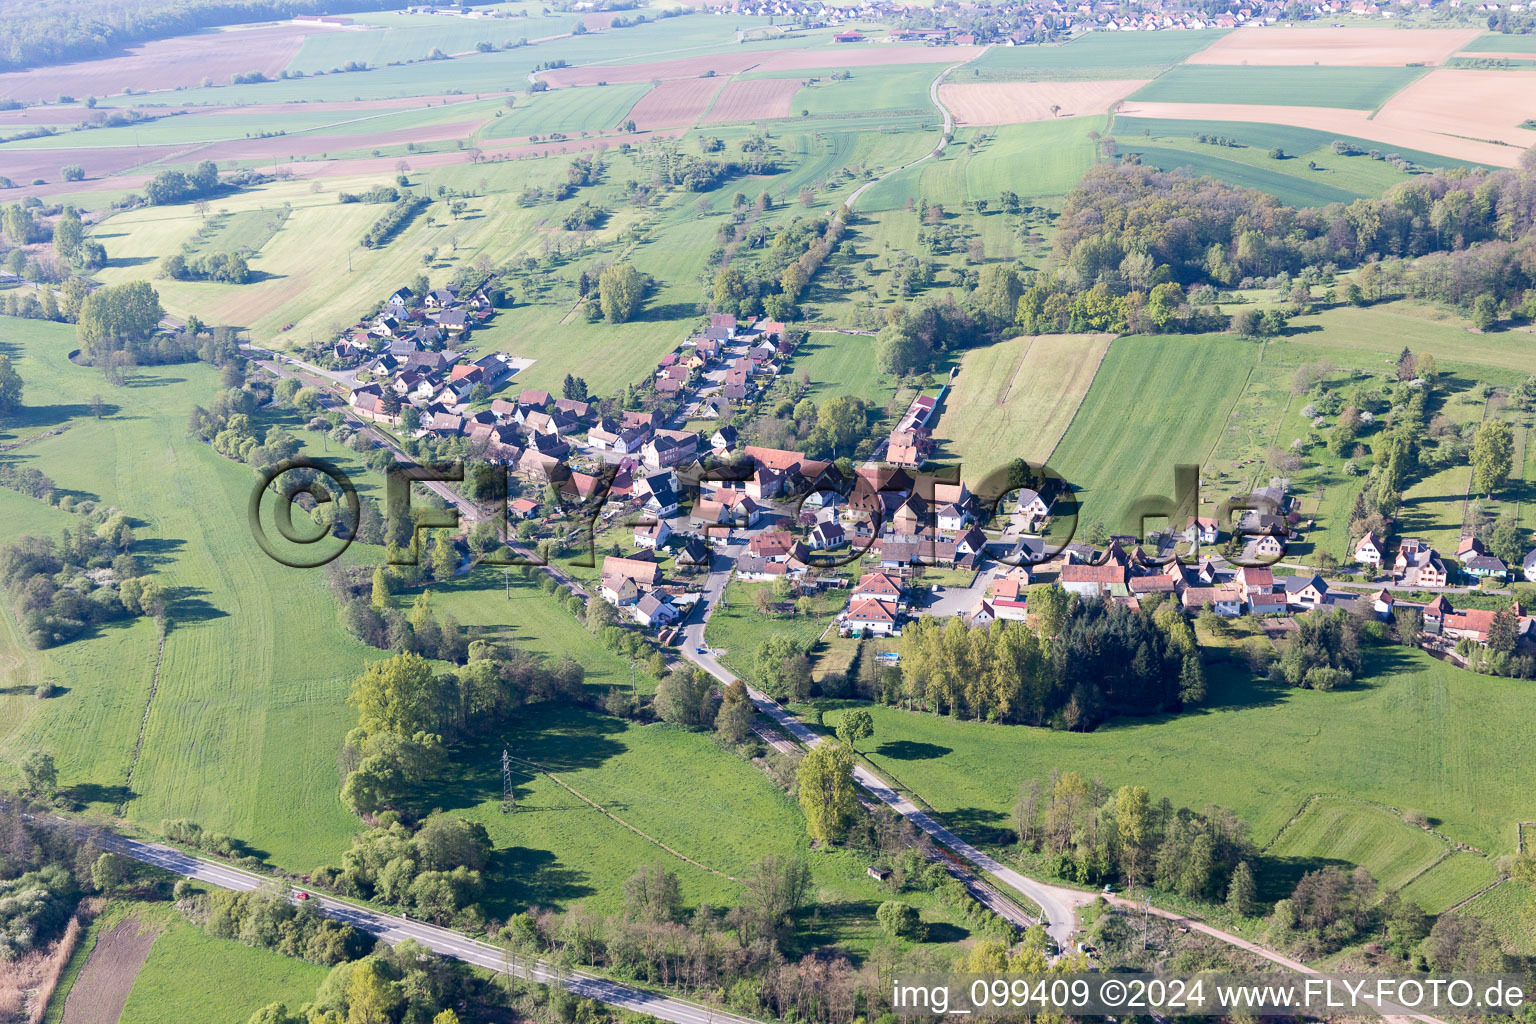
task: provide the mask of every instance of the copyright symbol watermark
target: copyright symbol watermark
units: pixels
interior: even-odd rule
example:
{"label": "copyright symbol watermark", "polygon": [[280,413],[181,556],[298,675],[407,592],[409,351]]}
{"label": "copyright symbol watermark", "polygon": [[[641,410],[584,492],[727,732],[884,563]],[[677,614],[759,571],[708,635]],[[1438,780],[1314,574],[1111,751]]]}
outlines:
{"label": "copyright symbol watermark", "polygon": [[[261,471],[249,500],[247,514],[252,535],[263,551],[278,563],[293,568],[314,568],[323,566],[341,555],[354,540],[361,518],[361,506],[355,487],[347,474],[331,463],[320,459],[297,457],[282,461]],[[294,523],[293,507],[298,504],[306,519],[310,517],[300,500],[300,495],[308,495],[310,505],[316,509],[329,504],[331,513],[324,518],[325,525],[310,520],[305,528]],[[263,501],[270,494],[275,498],[270,513],[270,522],[281,543],[274,541],[263,518]]]}

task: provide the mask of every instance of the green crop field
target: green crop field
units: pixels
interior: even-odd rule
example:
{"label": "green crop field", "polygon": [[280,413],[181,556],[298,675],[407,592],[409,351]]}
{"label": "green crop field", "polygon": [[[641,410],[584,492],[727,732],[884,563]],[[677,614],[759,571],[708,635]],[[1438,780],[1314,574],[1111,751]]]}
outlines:
{"label": "green crop field", "polygon": [[1141,524],[1122,521],[1133,502],[1146,495],[1172,495],[1175,464],[1205,464],[1259,356],[1259,346],[1226,335],[1188,337],[1126,337],[1111,344],[1075,417],[1051,458],[1051,467],[1077,487],[1079,527],[1097,521],[1113,532],[1143,533]]}
{"label": "green crop field", "polygon": [[[1141,784],[1179,805],[1199,808],[1211,802],[1232,808],[1251,825],[1254,842],[1266,846],[1313,795],[1346,797],[1421,809],[1451,838],[1497,855],[1511,850],[1515,821],[1529,820],[1536,806],[1517,769],[1536,748],[1521,724],[1536,708],[1536,695],[1519,682],[1474,675],[1403,648],[1368,649],[1367,672],[1359,686],[1323,694],[1260,681],[1231,666],[1214,671],[1210,696],[1202,709],[1170,718],[1120,720],[1089,734],[977,723],[874,706],[875,739],[862,746],[876,766],[953,821],[1004,829],[1020,782],[1065,766],[1110,785]],[[1288,863],[1275,866],[1288,875],[1302,862],[1341,857],[1345,846],[1322,830],[1317,847],[1287,843]],[[1415,839],[1407,833],[1388,842],[1372,839],[1358,847],[1358,854],[1402,872],[1392,848]],[[1476,890],[1478,874],[1454,871],[1463,898]],[[1500,757],[1483,756],[1489,741],[1499,744]]]}
{"label": "green crop field", "polygon": [[[1382,160],[1373,160],[1368,154],[1373,150],[1402,157],[1424,168],[1447,168],[1472,165],[1437,154],[1403,148],[1354,136],[1344,136],[1288,125],[1240,122],[1130,117],[1116,115],[1111,130],[1124,149],[1134,150],[1141,144],[1209,153],[1222,159],[1264,164],[1271,149],[1279,147],[1289,156],[1300,157],[1304,169],[1306,160],[1315,160],[1320,167],[1331,172],[1326,181],[1339,187],[1367,193],[1380,193],[1391,185],[1413,177]],[[1226,137],[1239,144],[1234,147],[1218,147],[1194,141],[1197,135]],[[1345,157],[1333,152],[1331,145],[1340,140],[1361,150],[1361,155]],[[1277,169],[1290,173],[1301,174],[1289,160],[1277,162]]]}
{"label": "green crop field", "polygon": [[1221,103],[1374,109],[1425,72],[1419,68],[1231,66],[1187,65],[1174,68],[1133,94],[1131,99],[1152,102],[1210,103],[1218,96]]}
{"label": "green crop field", "polygon": [[810,116],[882,114],[892,111],[919,112],[938,118],[930,97],[930,84],[944,71],[946,64],[925,64],[903,66],[861,66],[849,69],[851,78],[836,80],[829,78],[834,68],[805,72],[797,72],[792,76],[774,75],[780,77],[820,78],[818,82],[804,86],[796,93],[791,105],[792,114],[798,117],[804,109]]}
{"label": "green crop field", "polygon": [[481,41],[499,47],[516,44],[521,39],[534,39],[566,33],[580,20],[580,14],[541,14],[534,11],[530,17],[471,20],[433,15],[413,15],[402,13],[378,13],[352,16],[355,23],[368,27],[363,31],[319,32],[308,36],[288,67],[289,71],[311,73],[345,65],[352,60],[376,66],[395,61],[422,60],[435,48],[452,55],[474,50]]}
{"label": "green crop field", "polygon": [[1481,917],[1491,925],[1498,936],[1509,948],[1527,955],[1536,954],[1536,889],[1527,883],[1506,882],[1479,896],[1465,907],[1465,912]]}
{"label": "green crop field", "polygon": [[314,999],[316,990],[328,973],[328,968],[231,940],[213,938],[171,913],[164,931],[155,941],[124,1005],[120,1024],[203,1024],[209,1020],[242,1021],[270,1002],[284,1002],[292,1012]]}
{"label": "green crop field", "polygon": [[1284,827],[1276,841],[1264,851],[1267,859],[1329,860],[1366,867],[1379,884],[1390,890],[1398,890],[1450,852],[1448,844],[1425,831],[1405,823],[1400,816],[1375,806],[1344,799],[1322,798],[1310,802],[1298,817]]}
{"label": "green crop field", "polygon": [[1180,63],[1191,55],[1205,48],[1225,34],[1223,29],[1148,33],[1124,33],[1094,32],[1080,36],[1064,44],[1015,46],[993,46],[978,62],[979,80],[992,81],[1101,79],[1132,79],[1152,77]]}
{"label": "green crop field", "polygon": [[1025,335],[964,353],[953,389],[946,398],[934,434],[934,460],[959,459],[966,467],[965,476],[977,479],[1017,457],[1036,463],[1047,461],[1074,417],[1110,342],[1110,335]]}
{"label": "green crop field", "polygon": [[1492,858],[1458,851],[1440,861],[1408,884],[1402,891],[1404,898],[1413,900],[1429,913],[1437,914],[1465,899],[1467,895],[1494,883],[1499,878],[1496,864]]}
{"label": "green crop field", "polygon": [[1536,35],[1508,33],[1489,33],[1476,38],[1463,48],[1465,52],[1499,52],[1504,51],[1536,54]]}
{"label": "green crop field", "polygon": [[1293,156],[1271,162],[1271,167],[1225,157],[1226,150],[1202,145],[1199,150],[1145,146],[1130,139],[1124,148],[1139,155],[1143,164],[1167,171],[1187,169],[1198,175],[1214,177],[1240,187],[1255,189],[1271,195],[1290,205],[1302,207],[1352,202],[1363,195],[1331,183],[1324,171],[1310,171],[1301,157]]}
{"label": "green crop field", "polygon": [[485,140],[546,134],[557,131],[565,133],[612,129],[622,121],[627,113],[652,87],[649,83],[625,83],[612,85],[557,90],[517,98],[513,109],[487,123],[480,133]]}

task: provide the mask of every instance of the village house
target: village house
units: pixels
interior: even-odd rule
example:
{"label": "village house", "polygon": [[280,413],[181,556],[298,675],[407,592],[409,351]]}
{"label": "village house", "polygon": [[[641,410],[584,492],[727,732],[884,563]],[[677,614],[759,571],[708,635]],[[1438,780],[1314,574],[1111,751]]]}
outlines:
{"label": "village house", "polygon": [[638,601],[642,593],[658,585],[662,581],[661,566],[649,552],[642,552],[628,557],[606,556],[602,566],[600,580],[600,595],[610,603],[621,607]]}
{"label": "village house", "polygon": [[1370,566],[1379,569],[1383,563],[1384,548],[1380,539],[1371,533],[1367,533],[1356,544],[1353,557],[1356,563]]}
{"label": "village house", "polygon": [[1212,545],[1219,542],[1219,524],[1216,518],[1210,517],[1189,517],[1184,530],[1183,539],[1186,544],[1192,547],[1199,545]]}
{"label": "village house", "polygon": [[1040,494],[1032,489],[1024,488],[1016,492],[1014,515],[1022,529],[1033,531],[1049,516],[1050,506]]}
{"label": "village house", "polygon": [[1245,603],[1245,596],[1241,587],[1234,584],[1220,584],[1215,586],[1186,588],[1181,595],[1182,606],[1189,612],[1199,612],[1209,605],[1215,613],[1224,617],[1234,617],[1241,614]]}
{"label": "village house", "polygon": [[1124,564],[1109,564],[1098,566],[1083,564],[1069,563],[1062,566],[1059,581],[1062,588],[1071,593],[1084,597],[1107,596],[1127,593],[1128,570]]}
{"label": "village house", "polygon": [[1372,608],[1378,617],[1385,619],[1391,619],[1395,604],[1395,599],[1392,593],[1383,587],[1371,596]]}
{"label": "village house", "polygon": [[749,553],[744,553],[737,558],[735,565],[735,574],[738,579],[749,582],[770,582],[786,574],[788,567],[787,562],[771,560],[762,556]]}
{"label": "village house", "polygon": [[666,626],[674,622],[680,617],[680,613],[676,607],[656,592],[650,592],[641,597],[632,607],[631,613],[637,623],[645,628]]}
{"label": "village house", "polygon": [[641,499],[645,511],[658,518],[669,518],[677,514],[680,501],[676,476],[669,469],[646,477],[636,486],[636,493]]}
{"label": "village house", "polygon": [[874,598],[859,598],[851,601],[848,609],[844,615],[841,630],[844,635],[862,633],[874,635],[892,635],[897,632],[900,613],[899,609],[894,603]]}
{"label": "village house", "polygon": [[[689,519],[695,524],[725,525],[737,528],[750,528],[758,524],[762,515],[762,506],[743,491],[719,488],[713,497],[701,498],[694,503]],[[722,542],[728,539],[728,534],[719,538]]]}
{"label": "village house", "polygon": [[508,503],[508,510],[510,515],[519,519],[527,519],[533,517],[539,507],[537,502],[528,498],[517,498]]}
{"label": "village house", "polygon": [[1437,588],[1447,586],[1448,575],[1445,565],[1435,550],[1415,539],[1404,539],[1400,544],[1399,551],[1394,563],[1394,570],[1403,585],[1411,587]]}
{"label": "village house", "polygon": [[637,523],[634,529],[634,543],[637,548],[655,549],[665,545],[672,534],[670,526],[663,520]]}
{"label": "village house", "polygon": [[663,429],[655,432],[649,441],[644,444],[641,451],[642,460],[649,469],[668,468],[689,463],[697,458],[700,437],[697,432]]}
{"label": "village house", "polygon": [[895,603],[899,605],[905,603],[905,587],[897,576],[885,573],[867,573],[861,576],[851,593],[852,599],[876,599]]}
{"label": "village house", "polygon": [[1327,602],[1327,583],[1319,576],[1315,574],[1311,576],[1294,576],[1285,578],[1284,588],[1289,604],[1297,608],[1308,609],[1318,607]]}
{"label": "village house", "polygon": [[1287,594],[1283,593],[1262,592],[1249,594],[1247,598],[1249,610],[1254,616],[1285,614],[1289,612],[1289,599]]}
{"label": "village house", "polygon": [[1272,570],[1267,567],[1260,567],[1242,566],[1236,576],[1236,581],[1246,594],[1269,593],[1274,591],[1275,582]]}
{"label": "village house", "polygon": [[727,424],[717,429],[710,438],[711,449],[716,453],[725,453],[731,451],[736,445],[738,438],[737,429],[732,425]]}

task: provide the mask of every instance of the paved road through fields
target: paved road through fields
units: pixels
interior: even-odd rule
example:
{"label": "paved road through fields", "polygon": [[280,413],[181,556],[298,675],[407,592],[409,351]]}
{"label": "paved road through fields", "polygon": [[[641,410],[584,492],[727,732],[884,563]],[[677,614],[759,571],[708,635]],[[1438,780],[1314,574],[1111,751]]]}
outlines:
{"label": "paved road through fields", "polygon": [[[313,893],[308,901],[327,917],[343,922],[393,945],[411,939],[440,954],[492,971],[563,987],[577,995],[677,1024],[758,1024],[754,1019],[618,983],[583,971],[568,969],[555,970],[537,959],[520,956],[511,961],[504,949],[451,930],[383,913],[364,906]],[[192,856],[167,846],[139,841],[108,833],[99,833],[95,839],[102,847],[165,870],[207,884],[239,892],[273,887],[273,880],[220,863]]]}

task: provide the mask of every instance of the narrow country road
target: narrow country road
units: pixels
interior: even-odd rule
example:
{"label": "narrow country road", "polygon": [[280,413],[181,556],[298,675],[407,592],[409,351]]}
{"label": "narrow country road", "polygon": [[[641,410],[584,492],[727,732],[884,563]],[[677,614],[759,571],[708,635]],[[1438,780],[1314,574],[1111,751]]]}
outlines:
{"label": "narrow country road", "polygon": [[[1076,908],[1092,901],[1095,894],[1037,882],[998,862],[959,837],[899,793],[882,778],[858,764],[853,771],[860,786],[901,815],[940,844],[997,878],[1041,907],[1048,934],[1065,949],[1076,929]],[[734,683],[739,678],[722,665],[704,643],[704,633],[709,615],[720,602],[736,555],[745,547],[738,540],[714,553],[704,591],[705,613],[684,627],[683,654],[724,684]],[[811,730],[775,701],[742,680],[757,708],[787,734],[810,748],[826,740]]]}
{"label": "narrow country road", "polygon": [[[560,986],[577,995],[676,1024],[758,1024],[755,1020],[703,1005],[638,989],[575,969],[557,969],[539,960],[521,956],[511,958],[503,949],[455,931],[382,913],[364,906],[312,893],[307,901],[327,917],[343,922],[395,946],[409,938],[440,954],[495,972]],[[192,856],[170,847],[138,841],[109,833],[97,833],[96,840],[103,847],[136,860],[209,885],[237,891],[248,891],[271,887],[274,881],[224,864]]]}
{"label": "narrow country road", "polygon": [[943,80],[956,69],[981,57],[990,49],[990,43],[969,60],[951,65],[938,74],[930,84],[930,100],[943,116],[943,126],[940,140],[928,153],[884,173],[858,187],[849,196],[844,204],[852,211],[858,199],[865,191],[889,177],[930,159],[941,156],[948,143],[954,127],[952,114],[939,98],[938,89]]}

